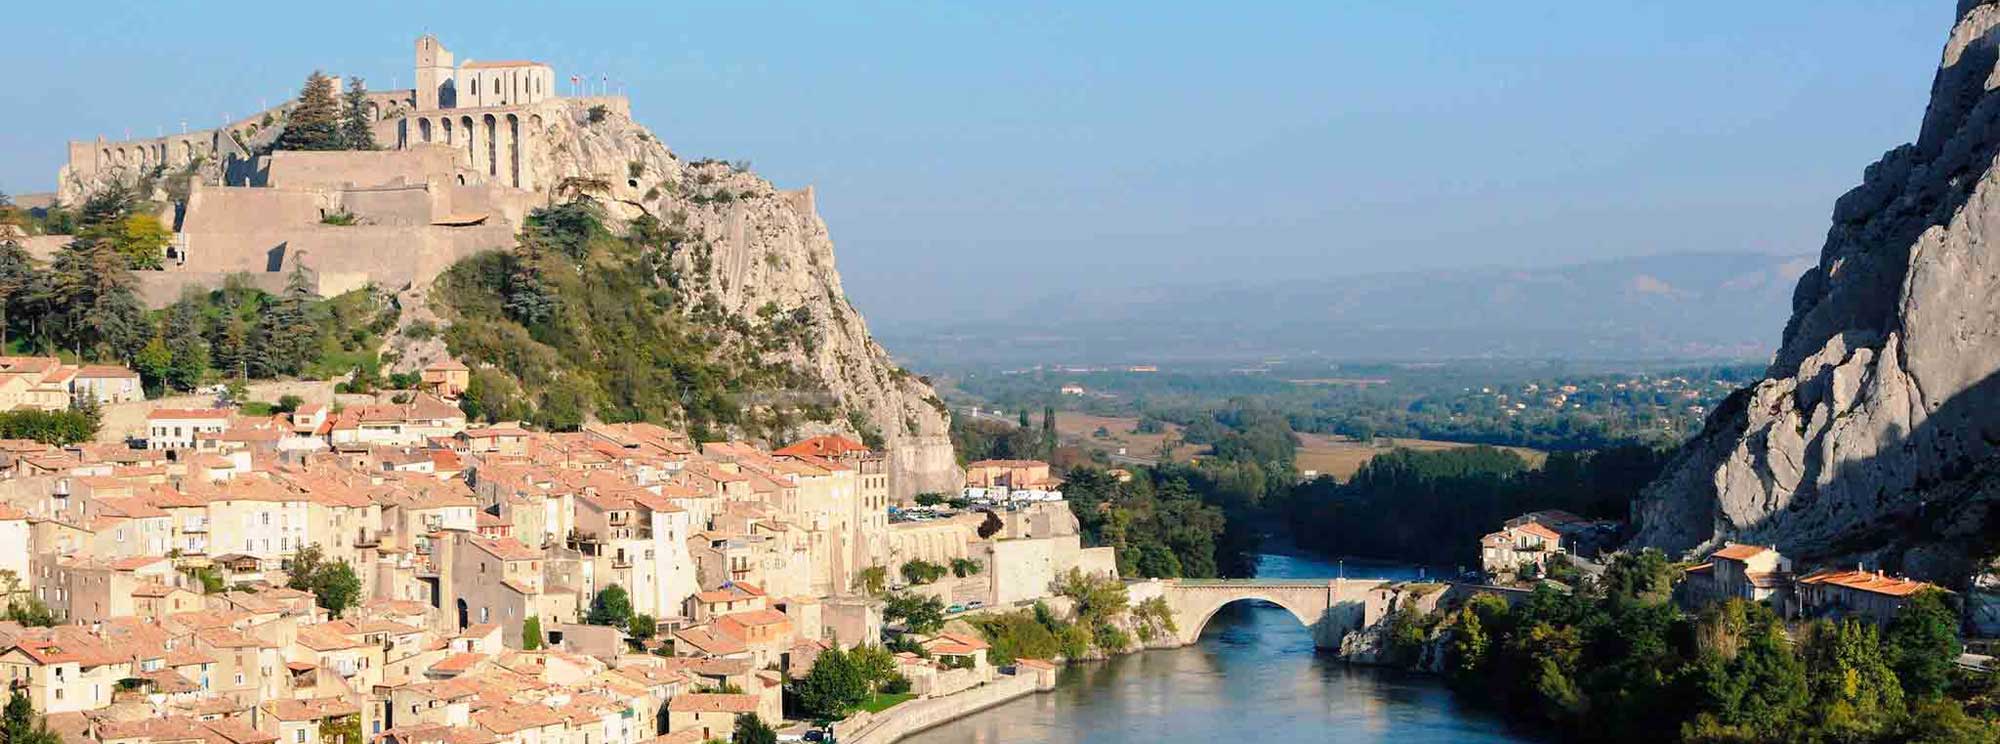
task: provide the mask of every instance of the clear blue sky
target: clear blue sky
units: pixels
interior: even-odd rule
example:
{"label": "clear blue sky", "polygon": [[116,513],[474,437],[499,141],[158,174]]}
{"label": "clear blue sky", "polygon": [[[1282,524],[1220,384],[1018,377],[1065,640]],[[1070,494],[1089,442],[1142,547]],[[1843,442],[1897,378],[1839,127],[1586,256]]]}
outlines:
{"label": "clear blue sky", "polygon": [[48,191],[68,140],[203,127],[292,94],[313,67],[408,86],[411,41],[423,31],[438,33],[460,58],[532,58],[625,83],[638,117],[683,156],[746,159],[783,187],[817,184],[850,294],[879,327],[966,317],[1040,293],[1278,275],[1295,277],[1476,264],[1542,265],[1613,256],[1703,250],[1794,252],[1817,251],[1832,203],[1882,151],[1913,137],[1953,9],[1953,0],[1487,0],[1182,3],[579,3],[564,9],[494,0],[479,3],[27,4],[11,9],[0,61],[10,81],[0,92],[0,191]]}

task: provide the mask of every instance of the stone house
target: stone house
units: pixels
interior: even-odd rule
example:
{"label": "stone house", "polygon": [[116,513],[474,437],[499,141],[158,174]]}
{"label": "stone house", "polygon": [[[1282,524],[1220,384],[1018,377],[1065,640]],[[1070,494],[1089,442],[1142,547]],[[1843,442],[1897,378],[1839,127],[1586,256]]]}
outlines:
{"label": "stone house", "polygon": [[737,715],[754,714],[766,722],[782,720],[781,711],[775,706],[767,704],[763,696],[753,694],[683,693],[668,701],[667,732],[673,734],[685,731],[698,731],[703,740],[728,738],[732,735]]}
{"label": "stone house", "polygon": [[1783,612],[1792,602],[1793,562],[1771,547],[1727,542],[1725,547],[1710,555],[1710,561],[1688,568],[1682,591],[1688,603],[1693,606],[1731,598],[1739,598],[1754,602],[1768,602]]}
{"label": "stone house", "polygon": [[112,365],[85,365],[77,368],[70,382],[70,392],[73,399],[93,399],[102,404],[122,403],[143,400],[145,396],[140,376],[137,372],[122,366]]}
{"label": "stone house", "polygon": [[227,409],[159,409],[147,414],[145,444],[147,449],[161,450],[168,449],[189,449],[195,447],[198,435],[219,433],[229,428],[233,412]]}
{"label": "stone house", "polygon": [[1828,569],[1814,572],[1798,579],[1796,588],[1799,614],[1805,617],[1858,617],[1882,626],[1888,625],[1915,594],[1936,586],[1907,578],[1889,576],[1880,571],[1870,572],[1858,568],[1850,571]]}

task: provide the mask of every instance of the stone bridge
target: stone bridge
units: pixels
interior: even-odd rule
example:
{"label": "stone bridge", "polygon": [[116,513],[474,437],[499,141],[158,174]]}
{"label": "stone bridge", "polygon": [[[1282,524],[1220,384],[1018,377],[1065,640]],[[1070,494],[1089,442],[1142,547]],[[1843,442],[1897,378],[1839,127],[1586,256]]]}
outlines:
{"label": "stone bridge", "polygon": [[1180,579],[1159,582],[1159,591],[1171,609],[1180,642],[1184,645],[1196,642],[1211,617],[1225,605],[1244,600],[1262,600],[1289,610],[1312,634],[1317,647],[1338,648],[1343,637],[1375,619],[1369,613],[1370,598],[1376,590],[1392,582],[1383,580],[1317,579],[1279,580],[1204,580]]}

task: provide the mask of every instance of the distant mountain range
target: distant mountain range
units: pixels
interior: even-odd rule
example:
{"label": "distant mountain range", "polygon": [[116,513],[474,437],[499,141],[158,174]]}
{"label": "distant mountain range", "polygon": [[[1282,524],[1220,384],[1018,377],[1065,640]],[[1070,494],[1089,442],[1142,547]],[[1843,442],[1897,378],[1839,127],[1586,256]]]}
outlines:
{"label": "distant mountain range", "polygon": [[1144,363],[1242,360],[1268,356],[1322,356],[1330,359],[1559,358],[1593,359],[1750,358],[1767,356],[1779,340],[1797,278],[1814,263],[1812,256],[1741,253],[1691,253],[1616,259],[1545,268],[1482,267],[1339,277],[1166,286],[1042,297],[1002,320],[938,329],[890,329],[880,335],[892,352],[919,367],[993,363]]}

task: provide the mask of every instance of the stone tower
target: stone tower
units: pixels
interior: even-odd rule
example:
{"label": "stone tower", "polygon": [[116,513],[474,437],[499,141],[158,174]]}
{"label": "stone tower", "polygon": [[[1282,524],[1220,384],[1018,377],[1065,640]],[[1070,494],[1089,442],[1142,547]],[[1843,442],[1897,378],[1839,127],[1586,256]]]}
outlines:
{"label": "stone tower", "polygon": [[415,47],[415,79],[416,109],[421,110],[433,110],[456,107],[456,72],[452,53],[442,45],[434,35],[426,34],[417,39]]}

